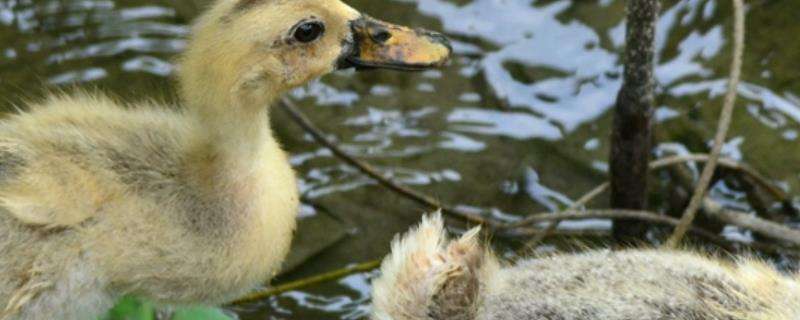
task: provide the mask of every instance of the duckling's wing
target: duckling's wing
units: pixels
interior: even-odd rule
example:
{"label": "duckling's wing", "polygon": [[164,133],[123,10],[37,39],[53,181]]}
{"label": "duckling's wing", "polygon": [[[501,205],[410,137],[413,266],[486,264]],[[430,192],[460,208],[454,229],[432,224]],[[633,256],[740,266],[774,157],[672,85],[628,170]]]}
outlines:
{"label": "duckling's wing", "polygon": [[9,214],[23,223],[51,227],[63,227],[77,224],[87,219],[97,212],[91,205],[98,195],[106,192],[100,192],[95,177],[82,171],[78,164],[57,159],[38,152],[24,141],[3,137],[0,141],[0,205],[4,209],[1,214]]}

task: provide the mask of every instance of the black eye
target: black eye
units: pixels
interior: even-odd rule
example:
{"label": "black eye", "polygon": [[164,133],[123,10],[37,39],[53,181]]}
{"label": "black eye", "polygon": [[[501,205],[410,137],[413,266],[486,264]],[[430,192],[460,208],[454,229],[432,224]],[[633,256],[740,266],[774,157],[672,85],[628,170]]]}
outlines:
{"label": "black eye", "polygon": [[307,22],[299,25],[295,30],[293,36],[296,40],[302,43],[307,43],[313,41],[317,39],[324,33],[325,29],[324,25],[320,22]]}

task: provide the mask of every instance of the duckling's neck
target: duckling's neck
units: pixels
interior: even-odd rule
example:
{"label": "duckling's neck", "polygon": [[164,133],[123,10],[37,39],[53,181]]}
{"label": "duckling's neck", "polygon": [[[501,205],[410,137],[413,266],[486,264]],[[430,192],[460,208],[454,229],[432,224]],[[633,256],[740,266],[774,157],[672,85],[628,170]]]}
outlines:
{"label": "duckling's neck", "polygon": [[242,108],[233,106],[229,107],[202,107],[190,108],[190,114],[195,117],[198,123],[196,135],[200,138],[197,152],[205,154],[206,158],[211,159],[224,167],[249,167],[255,165],[269,148],[277,148],[277,144],[269,127],[269,116],[268,107],[265,105]]}

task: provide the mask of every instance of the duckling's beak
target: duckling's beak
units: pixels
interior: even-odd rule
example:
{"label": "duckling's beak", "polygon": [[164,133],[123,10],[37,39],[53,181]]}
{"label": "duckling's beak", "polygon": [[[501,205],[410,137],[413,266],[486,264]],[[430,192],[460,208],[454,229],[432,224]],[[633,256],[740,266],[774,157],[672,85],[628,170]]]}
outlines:
{"label": "duckling's beak", "polygon": [[381,68],[408,71],[417,71],[442,66],[447,62],[452,49],[448,40],[442,34],[420,29],[413,29],[388,23],[367,16],[363,16],[351,22],[353,37],[352,43],[346,43],[344,51],[336,66],[341,69],[352,67],[363,69]]}

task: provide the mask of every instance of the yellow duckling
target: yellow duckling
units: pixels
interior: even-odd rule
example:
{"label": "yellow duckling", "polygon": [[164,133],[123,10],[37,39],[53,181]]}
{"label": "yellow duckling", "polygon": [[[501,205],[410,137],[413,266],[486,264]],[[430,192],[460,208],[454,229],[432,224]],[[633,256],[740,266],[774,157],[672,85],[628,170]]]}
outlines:
{"label": "yellow duckling", "polygon": [[339,68],[352,67],[367,68],[420,69],[442,65],[451,51],[445,38],[435,33],[392,25],[364,16],[338,0],[219,0],[199,19],[180,66],[179,77],[183,109],[149,104],[124,105],[100,95],[83,94],[52,97],[0,123],[0,319],[97,319],[120,295],[133,294],[164,304],[220,303],[231,300],[275,274],[289,248],[299,201],[293,171],[269,128],[269,104],[287,90]]}
{"label": "yellow duckling", "polygon": [[493,254],[479,245],[477,227],[452,242],[447,239],[440,214],[424,218],[420,226],[392,243],[391,253],[381,265],[382,276],[373,282],[373,320],[428,320],[441,319],[464,320],[528,320],[551,319],[575,320],[594,319],[619,320],[628,319],[661,320],[800,320],[800,275],[787,276],[760,262],[752,260],[730,263],[687,252],[654,250],[602,251],[530,259],[513,266],[501,266]]}

